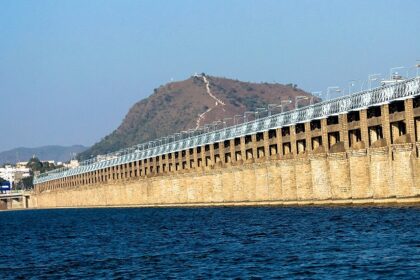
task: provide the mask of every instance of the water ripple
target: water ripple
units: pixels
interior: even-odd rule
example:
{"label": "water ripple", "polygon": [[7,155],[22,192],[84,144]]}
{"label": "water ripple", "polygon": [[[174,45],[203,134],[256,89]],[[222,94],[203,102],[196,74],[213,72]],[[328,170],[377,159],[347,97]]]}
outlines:
{"label": "water ripple", "polygon": [[139,279],[217,278],[240,279],[275,279],[282,278],[305,279],[352,279],[356,278],[379,279],[415,279],[420,273],[420,209],[413,207],[380,208],[376,207],[347,208],[321,207],[268,207],[257,208],[123,209],[68,209],[4,212],[0,213],[1,246],[0,255],[0,279],[75,279],[86,278]]}

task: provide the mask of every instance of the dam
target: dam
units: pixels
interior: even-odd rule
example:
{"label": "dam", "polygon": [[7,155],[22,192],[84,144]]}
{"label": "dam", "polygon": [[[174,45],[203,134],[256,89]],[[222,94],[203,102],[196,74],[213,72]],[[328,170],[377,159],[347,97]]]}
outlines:
{"label": "dam", "polygon": [[55,170],[36,176],[34,180],[34,190],[28,202],[30,208],[140,206],[184,206],[326,204],[401,203],[420,203],[420,77],[385,84],[380,87],[355,93],[288,111],[229,126],[224,123],[215,123],[202,129],[184,132],[85,161],[75,168]]}

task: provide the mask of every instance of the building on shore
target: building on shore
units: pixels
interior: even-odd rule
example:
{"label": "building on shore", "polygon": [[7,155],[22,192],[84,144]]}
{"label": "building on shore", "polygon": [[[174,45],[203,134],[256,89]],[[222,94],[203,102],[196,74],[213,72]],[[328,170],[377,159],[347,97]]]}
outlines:
{"label": "building on shore", "polygon": [[0,168],[0,177],[7,181],[11,183],[12,186],[16,185],[19,182],[24,178],[31,176],[30,172],[30,168],[25,167],[21,164],[15,166],[9,165],[5,165],[5,166]]}

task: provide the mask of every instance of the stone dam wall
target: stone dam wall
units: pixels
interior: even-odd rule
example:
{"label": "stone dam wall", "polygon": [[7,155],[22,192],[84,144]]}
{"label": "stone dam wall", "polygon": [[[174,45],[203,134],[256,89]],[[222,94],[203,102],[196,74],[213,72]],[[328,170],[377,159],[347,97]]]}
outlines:
{"label": "stone dam wall", "polygon": [[332,204],[393,203],[420,203],[420,159],[417,155],[417,147],[410,144],[397,144],[387,147],[353,150],[345,152],[302,155],[288,159],[251,159],[244,162],[206,167],[159,175],[133,178],[117,181],[54,189],[34,193],[29,201],[29,208],[84,207],[142,206],[188,206],[255,205]]}
{"label": "stone dam wall", "polygon": [[249,122],[204,133],[183,139],[182,135],[170,142],[168,136],[163,144],[148,143],[144,149],[110,156],[103,155],[103,160],[92,160],[72,169],[56,170],[36,177],[34,190],[29,201],[29,206],[35,208],[65,207],[158,206],[277,205],[287,204],[370,203],[420,203],[420,77],[413,80],[355,94]]}

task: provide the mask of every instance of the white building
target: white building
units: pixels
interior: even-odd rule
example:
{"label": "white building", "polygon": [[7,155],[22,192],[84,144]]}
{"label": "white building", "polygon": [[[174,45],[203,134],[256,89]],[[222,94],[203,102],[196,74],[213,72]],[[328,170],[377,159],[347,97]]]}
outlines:
{"label": "white building", "polygon": [[78,160],[70,160],[70,162],[68,163],[64,163],[63,165],[65,166],[63,167],[74,168],[79,166],[79,164]]}
{"label": "white building", "polygon": [[26,161],[24,162],[17,162],[16,165],[17,168],[23,168],[21,167],[25,168],[27,166],[28,162]]}
{"label": "white building", "polygon": [[0,177],[12,183],[16,183],[22,180],[22,179],[30,176],[30,169],[25,167],[15,167],[10,165],[6,165],[5,167],[0,168]]}

